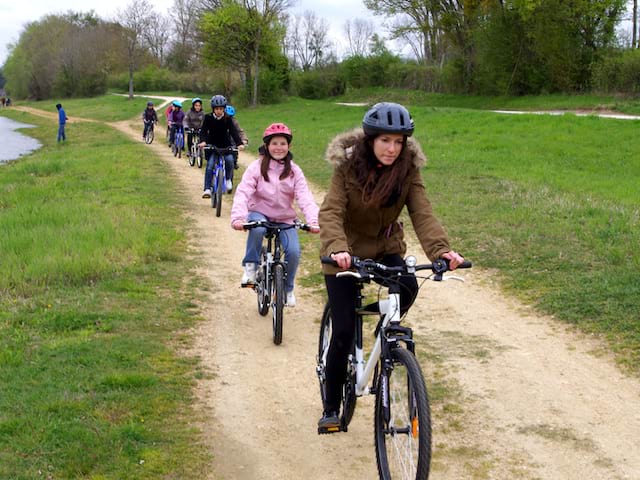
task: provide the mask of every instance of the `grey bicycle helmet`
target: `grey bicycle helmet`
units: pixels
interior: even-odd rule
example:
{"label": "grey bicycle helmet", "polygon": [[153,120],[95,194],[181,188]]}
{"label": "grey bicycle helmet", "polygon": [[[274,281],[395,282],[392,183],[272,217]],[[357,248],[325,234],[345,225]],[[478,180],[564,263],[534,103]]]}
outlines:
{"label": "grey bicycle helmet", "polygon": [[393,133],[411,136],[414,130],[414,122],[406,108],[400,104],[388,102],[383,102],[376,104],[368,110],[364,116],[362,124],[364,132],[368,135],[376,135],[382,133]]}
{"label": "grey bicycle helmet", "polygon": [[222,95],[214,95],[211,99],[211,106],[212,108],[219,107],[226,107],[227,103],[227,99]]}

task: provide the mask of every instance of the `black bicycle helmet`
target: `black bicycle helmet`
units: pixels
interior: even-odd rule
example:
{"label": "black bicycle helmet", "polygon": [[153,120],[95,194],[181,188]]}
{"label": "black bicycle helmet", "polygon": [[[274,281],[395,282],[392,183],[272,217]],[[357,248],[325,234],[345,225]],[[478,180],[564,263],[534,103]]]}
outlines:
{"label": "black bicycle helmet", "polygon": [[151,107],[155,105],[154,104],[152,101],[148,101],[147,103],[147,107]]}
{"label": "black bicycle helmet", "polygon": [[383,102],[376,104],[368,110],[364,116],[362,124],[364,132],[368,135],[376,135],[382,133],[390,133],[401,134],[407,136],[411,136],[414,130],[414,122],[406,108],[400,104],[388,102]]}
{"label": "black bicycle helmet", "polygon": [[212,108],[217,107],[226,107],[227,103],[227,99],[222,95],[214,95],[211,99],[211,106]]}

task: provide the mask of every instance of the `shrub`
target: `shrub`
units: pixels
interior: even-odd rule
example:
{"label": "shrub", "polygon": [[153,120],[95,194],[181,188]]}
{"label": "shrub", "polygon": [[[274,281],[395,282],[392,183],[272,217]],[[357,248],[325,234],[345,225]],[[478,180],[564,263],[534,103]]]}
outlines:
{"label": "shrub", "polygon": [[623,51],[613,52],[605,56],[594,66],[593,83],[595,88],[599,91],[605,93],[613,92],[638,94],[640,91],[640,50],[636,49],[632,49]]}

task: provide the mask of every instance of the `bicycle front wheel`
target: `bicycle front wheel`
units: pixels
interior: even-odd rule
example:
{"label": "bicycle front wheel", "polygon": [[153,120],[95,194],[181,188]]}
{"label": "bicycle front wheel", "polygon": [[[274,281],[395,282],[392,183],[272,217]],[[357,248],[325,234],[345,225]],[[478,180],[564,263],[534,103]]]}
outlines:
{"label": "bicycle front wheel", "polygon": [[154,131],[153,127],[149,127],[146,134],[145,139],[146,144],[150,144],[153,142],[154,136]]}
{"label": "bicycle front wheel", "polygon": [[375,438],[377,463],[380,478],[386,480],[426,480],[429,476],[431,453],[431,422],[428,396],[423,376],[419,365],[414,355],[404,348],[393,348],[388,363],[381,365],[377,393],[375,411]]}
{"label": "bicycle front wheel", "polygon": [[277,345],[281,344],[283,332],[283,316],[285,292],[284,273],[284,269],[282,264],[275,264],[273,272],[273,296],[272,294],[273,304],[272,312],[273,316],[273,342]]}
{"label": "bicycle front wheel", "polygon": [[197,149],[192,145],[188,155],[188,162],[191,167],[193,167],[195,163],[195,161],[197,154]]}
{"label": "bicycle front wheel", "polygon": [[216,209],[216,216],[219,217],[221,216],[221,210],[223,194],[224,182],[225,181],[223,171],[219,169],[216,181],[216,187],[217,203],[215,207]]}
{"label": "bicycle front wheel", "polygon": [[255,289],[257,296],[258,313],[262,316],[266,316],[269,309],[269,304],[270,300],[269,296],[266,269],[266,251],[265,247],[262,247],[261,262],[256,273],[256,280]]}

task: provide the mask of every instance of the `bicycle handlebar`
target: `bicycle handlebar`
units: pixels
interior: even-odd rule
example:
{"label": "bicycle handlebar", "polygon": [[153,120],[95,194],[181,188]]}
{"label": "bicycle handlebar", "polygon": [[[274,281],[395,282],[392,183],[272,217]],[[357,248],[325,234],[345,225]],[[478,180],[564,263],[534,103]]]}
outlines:
{"label": "bicycle handlebar", "polygon": [[[442,258],[436,259],[433,263],[411,266],[405,264],[401,266],[388,266],[370,259],[362,259],[356,256],[351,256],[351,269],[356,270],[360,278],[369,278],[381,272],[390,273],[406,274],[411,272],[423,270],[431,270],[434,275],[434,281],[440,281],[443,279],[442,274],[451,270],[449,266],[449,260]],[[338,266],[337,262],[330,257],[322,256],[321,263],[329,265]],[[456,268],[460,269],[472,268],[472,261],[466,260]]]}
{"label": "bicycle handlebar", "polygon": [[203,148],[205,149],[214,150],[218,153],[227,153],[238,152],[238,148],[236,147],[230,147],[232,146],[221,148],[210,144],[206,144]]}
{"label": "bicycle handlebar", "polygon": [[273,222],[266,220],[259,220],[257,221],[248,222],[243,224],[243,230],[249,230],[255,228],[262,227],[268,230],[278,230],[282,231],[294,228],[299,229],[306,231],[311,231],[311,226],[303,222],[297,221],[291,224]]}

